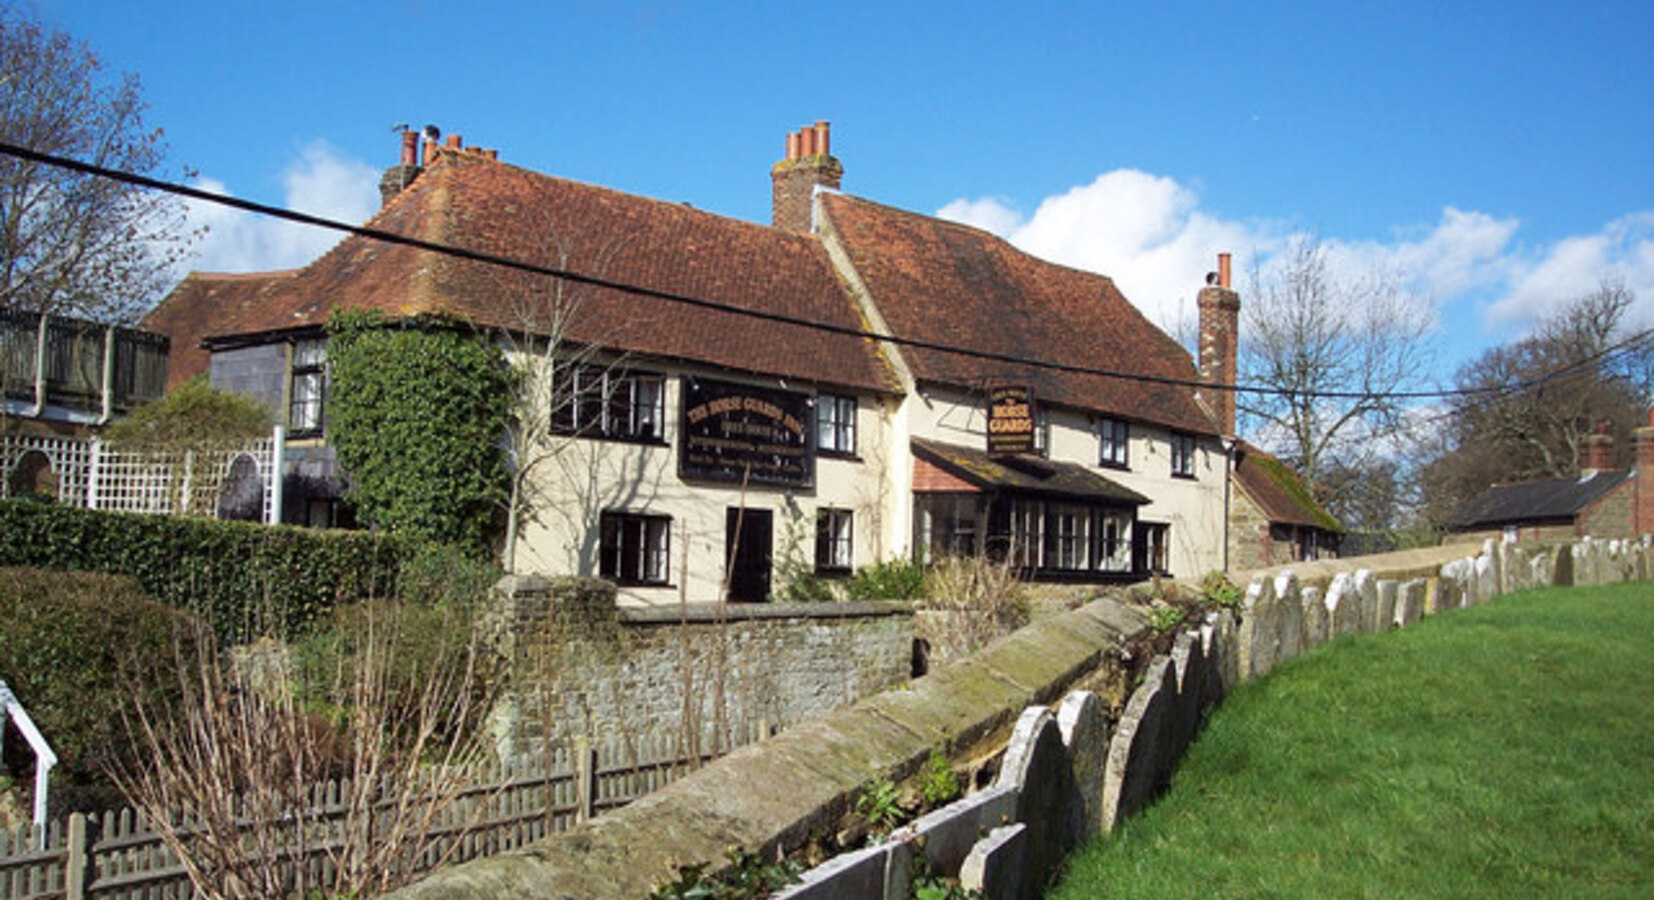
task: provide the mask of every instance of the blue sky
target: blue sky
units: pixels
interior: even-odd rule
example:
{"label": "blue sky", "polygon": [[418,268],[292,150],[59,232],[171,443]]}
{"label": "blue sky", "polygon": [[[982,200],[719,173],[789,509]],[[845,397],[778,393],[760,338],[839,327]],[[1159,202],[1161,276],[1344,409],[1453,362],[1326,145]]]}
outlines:
{"label": "blue sky", "polygon": [[[1234,251],[1240,269],[1268,261],[1293,233],[1316,233],[1350,275],[1381,268],[1404,280],[1436,326],[1442,375],[1489,344],[1516,337],[1551,309],[1613,277],[1637,291],[1636,323],[1654,325],[1654,2],[1385,3],[976,3],[476,2],[36,1],[23,8],[92,45],[112,69],[141,75],[153,123],[167,130],[173,175],[190,166],[205,184],[241,197],[359,221],[373,212],[378,171],[395,161],[394,123],[435,124],[520,166],[753,220],[768,221],[768,167],[782,155],[786,133],[817,119],[830,120],[847,193],[989,227],[1039,255],[1109,274],[1154,318],[1175,328],[1218,250]],[[195,210],[212,229],[194,264],[215,271],[301,266],[337,239],[218,210]]]}

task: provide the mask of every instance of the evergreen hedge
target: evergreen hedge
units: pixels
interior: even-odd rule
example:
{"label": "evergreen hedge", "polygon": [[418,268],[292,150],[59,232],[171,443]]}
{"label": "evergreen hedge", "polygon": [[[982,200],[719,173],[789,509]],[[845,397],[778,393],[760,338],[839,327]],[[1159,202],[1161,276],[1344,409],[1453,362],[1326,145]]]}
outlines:
{"label": "evergreen hedge", "polygon": [[[0,567],[0,672],[59,756],[62,766],[53,776],[54,786],[73,786],[72,795],[84,793],[101,780],[106,767],[117,762],[134,763],[135,748],[123,725],[123,704],[136,692],[146,692],[149,703],[162,703],[180,693],[179,661],[188,658],[194,646],[191,617],[185,612],[152,601],[131,578],[117,575]],[[33,768],[32,752],[19,740],[5,742],[6,767],[16,776]],[[75,798],[53,790],[54,805],[82,806]],[[94,792],[85,801],[114,800]]]}
{"label": "evergreen hedge", "polygon": [[193,611],[208,621],[219,638],[239,644],[264,633],[286,638],[303,631],[338,605],[372,597],[395,595],[402,562],[421,550],[410,541],[379,533],[319,530],[180,517],[92,511],[25,500],[0,500],[0,565],[124,574],[134,579],[146,594],[163,603]]}

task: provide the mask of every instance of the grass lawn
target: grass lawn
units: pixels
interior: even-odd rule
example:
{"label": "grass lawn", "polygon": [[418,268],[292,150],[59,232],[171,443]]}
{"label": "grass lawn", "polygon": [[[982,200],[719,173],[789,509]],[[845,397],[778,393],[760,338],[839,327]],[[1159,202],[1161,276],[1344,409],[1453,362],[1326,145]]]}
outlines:
{"label": "grass lawn", "polygon": [[1532,591],[1425,621],[1401,631],[1339,639],[1238,690],[1214,716],[1176,774],[1170,794],[1118,831],[1079,851],[1051,899],[1287,897],[1460,898],[1654,897],[1654,585]]}

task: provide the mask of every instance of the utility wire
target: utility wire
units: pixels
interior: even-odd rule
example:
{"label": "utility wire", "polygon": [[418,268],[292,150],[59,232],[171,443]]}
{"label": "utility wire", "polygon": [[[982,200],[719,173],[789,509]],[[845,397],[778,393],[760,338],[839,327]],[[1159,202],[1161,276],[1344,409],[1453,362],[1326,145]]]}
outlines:
{"label": "utility wire", "polygon": [[[1159,385],[1262,395],[1285,395],[1310,399],[1364,399],[1379,397],[1396,400],[1421,400],[1518,392],[1536,387],[1559,375],[1547,373],[1514,386],[1386,392],[1349,391],[1293,391],[1262,385],[1208,383],[1199,379],[1162,376],[1062,363],[887,334],[768,311],[757,310],[690,295],[655,289],[426,240],[392,232],[277,207],[42,152],[0,141],[0,154],[153,190],[289,221],[453,257],[718,312],[894,345],[1022,366]],[[1638,333],[1618,347],[1649,337],[1654,328]]]}

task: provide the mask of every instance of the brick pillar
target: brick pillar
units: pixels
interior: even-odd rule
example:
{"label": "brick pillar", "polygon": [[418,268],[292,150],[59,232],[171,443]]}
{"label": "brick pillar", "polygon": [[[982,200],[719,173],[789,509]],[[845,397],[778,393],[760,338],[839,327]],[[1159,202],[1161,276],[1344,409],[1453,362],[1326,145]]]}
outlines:
{"label": "brick pillar", "polygon": [[[1208,277],[1208,285],[1200,290],[1197,299],[1199,314],[1199,334],[1198,363],[1200,380],[1209,384],[1232,387],[1236,384],[1238,364],[1238,317],[1240,306],[1239,294],[1230,288],[1230,254],[1219,254],[1219,271]],[[1219,390],[1203,391],[1208,406],[1213,412],[1224,435],[1236,434],[1236,404],[1233,390]]]}
{"label": "brick pillar", "polygon": [[772,167],[772,225],[779,229],[807,233],[811,231],[813,195],[817,186],[838,190],[843,174],[843,165],[829,153],[829,123],[820,121],[786,137],[786,157]]}
{"label": "brick pillar", "polygon": [[1639,535],[1654,533],[1654,410],[1650,410],[1648,426],[1635,430],[1635,467],[1633,524],[1635,533]]}

